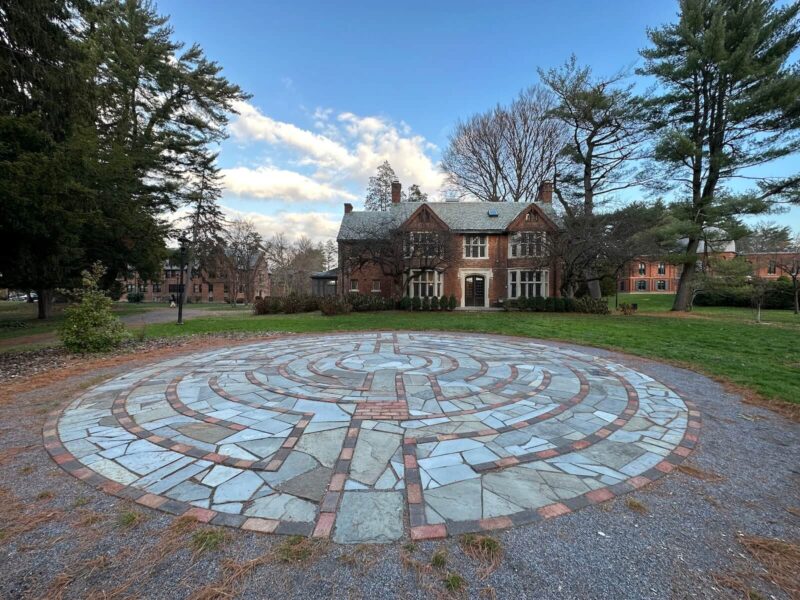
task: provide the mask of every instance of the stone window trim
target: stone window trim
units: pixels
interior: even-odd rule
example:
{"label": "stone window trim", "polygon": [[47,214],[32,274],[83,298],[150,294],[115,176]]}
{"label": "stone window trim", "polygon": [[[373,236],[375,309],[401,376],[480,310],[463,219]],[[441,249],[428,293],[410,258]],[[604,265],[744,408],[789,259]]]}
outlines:
{"label": "stone window trim", "polygon": [[[444,277],[442,271],[428,270],[423,272],[419,269],[413,269],[408,272],[405,289],[407,296],[411,298],[416,297],[441,297],[443,294]],[[419,274],[415,278],[414,274]]]}
{"label": "stone window trim", "polygon": [[465,234],[464,236],[463,249],[464,247],[463,256],[464,259],[485,259],[489,258],[488,254],[487,239],[487,234]]}
{"label": "stone window trim", "polygon": [[508,270],[507,289],[509,298],[530,297],[549,297],[549,269],[538,269],[516,268]]}
{"label": "stone window trim", "polygon": [[358,293],[359,291],[359,280],[357,279],[351,279],[350,281],[350,285],[349,289],[350,293]]}
{"label": "stone window trim", "polygon": [[636,290],[639,291],[647,291],[647,280],[637,280],[636,283]]}
{"label": "stone window trim", "polygon": [[372,281],[372,285],[371,290],[373,293],[380,293],[381,291],[381,280],[377,279],[373,279]]}
{"label": "stone window trim", "polygon": [[665,275],[666,273],[666,264],[663,262],[659,262],[658,265],[657,270],[657,274],[660,275]]}

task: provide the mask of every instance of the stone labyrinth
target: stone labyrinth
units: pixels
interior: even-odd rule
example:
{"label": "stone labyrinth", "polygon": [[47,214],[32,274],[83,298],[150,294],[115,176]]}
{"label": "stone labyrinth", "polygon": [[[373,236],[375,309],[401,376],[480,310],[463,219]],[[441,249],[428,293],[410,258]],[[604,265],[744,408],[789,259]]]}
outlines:
{"label": "stone labyrinth", "polygon": [[695,446],[700,425],[698,412],[664,384],[625,366],[573,350],[509,337],[426,333],[362,333],[275,337],[257,343],[188,356],[136,370],[88,390],[45,426],[45,445],[65,470],[109,493],[177,515],[188,514],[201,521],[259,531],[329,537],[341,543],[386,542],[402,538],[425,539],[472,531],[502,528],[554,517],[635,489],[672,470]]}

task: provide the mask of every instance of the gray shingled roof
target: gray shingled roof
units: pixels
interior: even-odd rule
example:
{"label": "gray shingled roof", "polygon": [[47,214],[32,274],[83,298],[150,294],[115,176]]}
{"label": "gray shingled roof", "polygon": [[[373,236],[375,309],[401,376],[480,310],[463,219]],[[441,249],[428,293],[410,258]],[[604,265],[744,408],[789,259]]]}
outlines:
{"label": "gray shingled roof", "polygon": [[[559,220],[550,203],[496,203],[474,202],[431,202],[427,204],[439,218],[443,220],[453,232],[504,232],[511,222],[526,208],[535,204],[552,220],[558,224]],[[354,240],[368,237],[381,229],[388,229],[401,226],[420,205],[419,203],[402,202],[391,206],[390,211],[355,211],[344,214],[336,240]],[[497,217],[489,217],[489,211],[496,211]]]}

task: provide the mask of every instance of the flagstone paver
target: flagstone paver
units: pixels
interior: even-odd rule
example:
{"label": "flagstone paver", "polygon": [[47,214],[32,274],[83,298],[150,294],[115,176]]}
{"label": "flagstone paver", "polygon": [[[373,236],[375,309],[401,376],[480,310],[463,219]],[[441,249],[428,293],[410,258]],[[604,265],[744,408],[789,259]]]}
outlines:
{"label": "flagstone paver", "polygon": [[388,542],[407,536],[420,539],[512,526],[558,516],[638,488],[669,472],[691,452],[698,439],[700,414],[666,384],[620,364],[572,349],[503,336],[387,332],[291,336],[179,358],[133,371],[87,390],[45,425],[45,444],[57,463],[79,478],[110,493],[175,514],[202,515],[204,521],[258,531],[331,537],[341,543]]}

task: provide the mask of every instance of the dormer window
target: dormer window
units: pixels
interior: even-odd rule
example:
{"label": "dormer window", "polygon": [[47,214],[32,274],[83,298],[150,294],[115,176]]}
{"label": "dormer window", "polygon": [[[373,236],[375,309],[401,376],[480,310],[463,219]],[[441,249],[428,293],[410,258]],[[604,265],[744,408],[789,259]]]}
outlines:
{"label": "dormer window", "polygon": [[430,220],[430,215],[427,210],[422,210],[419,216],[419,220],[424,223],[428,223]]}
{"label": "dormer window", "polygon": [[540,219],[538,219],[538,214],[534,211],[532,210],[525,214],[525,221],[530,222],[536,222]]}

